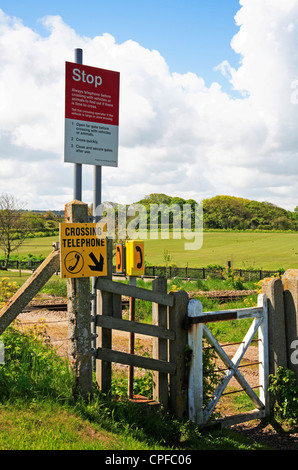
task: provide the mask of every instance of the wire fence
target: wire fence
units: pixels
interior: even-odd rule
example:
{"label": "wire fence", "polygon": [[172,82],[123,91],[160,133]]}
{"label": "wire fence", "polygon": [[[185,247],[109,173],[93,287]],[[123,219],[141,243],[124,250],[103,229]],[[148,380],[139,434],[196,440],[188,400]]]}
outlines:
{"label": "wire fence", "polygon": [[[165,266],[145,266],[144,277],[150,277],[154,278],[158,277],[177,278],[193,280],[211,278],[225,279],[227,271],[222,267],[213,268],[207,267],[197,268],[186,266],[187,267]],[[268,277],[277,276],[281,276],[285,270],[247,269],[232,269],[231,271],[234,276],[238,277],[245,282],[252,281],[258,281]],[[42,261],[42,260],[37,261],[29,260],[10,260],[7,267],[8,269],[29,270],[35,271]],[[4,268],[5,264],[5,260],[0,260],[0,269]],[[116,266],[113,266],[113,275],[122,275],[116,272]]]}
{"label": "wire fence", "polygon": [[[167,267],[163,266],[145,266],[145,277],[156,277],[177,278],[193,280],[212,278],[225,279],[227,272],[225,268],[204,268],[178,267],[171,266]],[[283,274],[283,271],[264,270],[262,269],[255,270],[235,269],[230,270],[234,276],[237,276],[246,282],[249,281],[258,281],[265,278]]]}

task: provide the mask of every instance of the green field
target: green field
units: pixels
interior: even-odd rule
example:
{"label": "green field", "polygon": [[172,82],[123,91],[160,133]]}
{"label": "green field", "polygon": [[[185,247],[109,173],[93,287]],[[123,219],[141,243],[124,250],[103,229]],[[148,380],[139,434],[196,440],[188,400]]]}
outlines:
{"label": "green field", "polygon": [[[21,256],[30,253],[34,255],[41,255],[46,257],[50,254],[53,249],[52,244],[59,240],[59,236],[53,236],[51,237],[29,238],[24,240],[24,242],[17,251],[18,252],[13,252],[13,254],[17,253]],[[1,249],[0,252],[1,254]]]}
{"label": "green field", "polygon": [[[145,240],[145,260],[147,264],[156,265],[165,265],[164,256],[166,249],[170,255],[170,263],[180,267],[188,266],[193,267],[205,267],[211,264],[218,264],[224,266],[228,260],[232,262],[232,267],[240,269],[251,267],[258,269],[276,270],[280,268],[286,269],[293,268],[298,268],[298,233],[291,233],[285,232],[281,233],[235,232],[220,232],[204,232],[203,237],[203,247],[194,251],[184,249],[185,239],[172,239]],[[41,238],[27,239],[17,252],[21,255],[29,253],[47,256],[52,250],[52,243],[58,240],[58,236]]]}
{"label": "green field", "polygon": [[203,246],[199,250],[193,251],[184,250],[184,241],[172,239],[168,240],[145,240],[145,259],[153,265],[164,264],[163,257],[165,250],[168,250],[171,256],[170,262],[178,266],[183,267],[188,264],[191,267],[205,267],[211,264],[218,264],[224,266],[228,260],[232,262],[232,267],[240,269],[250,267],[261,269],[275,270],[281,268],[285,269],[298,267],[298,233],[276,233],[222,232],[205,232],[203,235]]}

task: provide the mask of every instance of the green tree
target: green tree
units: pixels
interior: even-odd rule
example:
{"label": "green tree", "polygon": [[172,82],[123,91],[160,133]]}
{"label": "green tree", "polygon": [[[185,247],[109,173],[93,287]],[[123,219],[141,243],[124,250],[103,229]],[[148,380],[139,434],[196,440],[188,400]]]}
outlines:
{"label": "green tree", "polygon": [[4,269],[7,269],[7,267],[11,253],[16,250],[23,242],[29,229],[28,225],[28,221],[23,211],[24,204],[19,201],[13,195],[5,194],[0,195],[0,247],[3,251],[5,256],[5,262]]}

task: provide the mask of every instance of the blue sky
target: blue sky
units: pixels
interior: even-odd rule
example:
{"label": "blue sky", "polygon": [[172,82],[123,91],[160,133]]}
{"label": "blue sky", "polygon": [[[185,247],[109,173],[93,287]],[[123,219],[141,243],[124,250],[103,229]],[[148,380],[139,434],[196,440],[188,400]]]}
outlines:
{"label": "blue sky", "polygon": [[237,66],[240,57],[231,48],[230,41],[239,29],[235,23],[234,17],[240,6],[238,0],[153,0],[149,1],[131,0],[111,0],[107,1],[97,0],[91,0],[87,2],[64,0],[53,0],[49,2],[33,0],[1,0],[0,8],[8,15],[21,18],[24,24],[42,35],[48,33],[38,19],[48,15],[60,15],[66,23],[82,36],[95,37],[107,32],[115,37],[117,43],[122,43],[129,39],[136,41],[145,48],[158,50],[165,59],[171,71],[180,73],[193,72],[204,78],[207,86],[213,81],[219,82],[226,90],[230,90],[229,85],[219,71],[213,71],[214,67],[227,59],[232,66]]}

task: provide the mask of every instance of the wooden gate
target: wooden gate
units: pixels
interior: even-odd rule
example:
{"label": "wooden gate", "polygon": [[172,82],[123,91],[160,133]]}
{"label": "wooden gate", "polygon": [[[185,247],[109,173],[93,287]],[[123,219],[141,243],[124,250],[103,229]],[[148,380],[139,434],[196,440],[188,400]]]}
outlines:
{"label": "wooden gate", "polygon": [[[99,294],[97,314],[95,319],[98,337],[97,346],[94,352],[96,359],[96,368],[97,382],[101,390],[108,394],[111,388],[111,363],[113,362],[154,371],[154,400],[162,405],[165,410],[170,410],[178,419],[187,415],[187,402],[184,397],[187,389],[185,352],[187,343],[187,331],[184,327],[187,315],[188,295],[185,291],[173,292],[167,295],[167,286],[166,279],[157,279],[153,281],[151,290],[121,283],[104,278],[97,278],[96,285]],[[131,334],[138,334],[147,335],[155,338],[153,346],[153,358],[136,355],[132,351],[128,353],[112,349],[112,329],[129,332]],[[146,324],[131,320],[122,320],[121,296],[127,296],[133,299],[139,299],[152,302],[153,316],[153,325]]]}
{"label": "wooden gate", "polygon": [[[199,300],[190,300],[188,310],[189,329],[188,334],[188,342],[193,354],[190,370],[189,383],[189,418],[202,427],[207,424],[222,394],[233,376],[238,382],[254,404],[256,409],[252,412],[232,416],[220,420],[222,425],[229,425],[266,416],[269,412],[268,397],[268,336],[267,313],[267,300],[265,294],[259,294],[258,299],[258,306],[256,307],[224,311],[203,312],[202,305]],[[240,319],[253,318],[253,322],[233,358],[229,357],[211,333],[206,324],[212,322]],[[211,345],[227,367],[224,377],[204,409],[203,400],[203,336]],[[241,361],[256,333],[258,333],[259,345],[259,398],[240,372],[239,367]]]}

